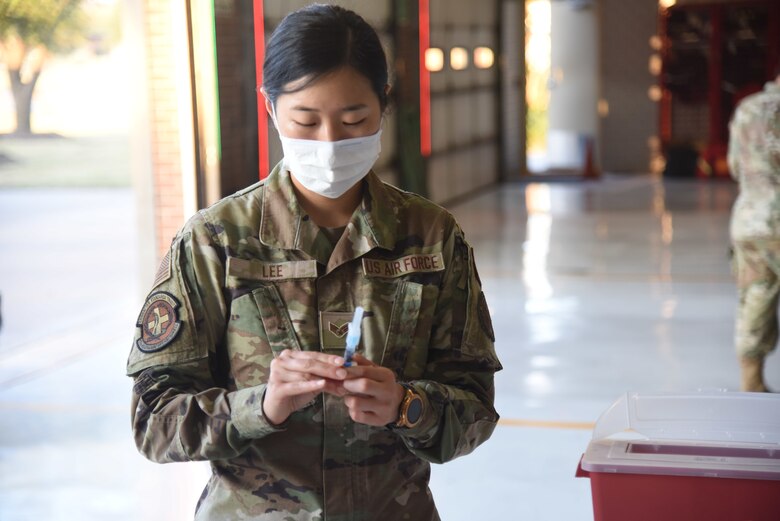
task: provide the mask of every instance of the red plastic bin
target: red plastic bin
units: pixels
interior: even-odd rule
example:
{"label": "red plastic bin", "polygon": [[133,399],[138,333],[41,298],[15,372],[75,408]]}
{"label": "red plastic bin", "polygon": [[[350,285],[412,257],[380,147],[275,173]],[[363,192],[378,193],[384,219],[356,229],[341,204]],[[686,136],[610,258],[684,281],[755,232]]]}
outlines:
{"label": "red plastic bin", "polygon": [[780,521],[780,395],[718,392],[683,395],[628,393],[616,401],[601,417],[595,426],[593,438],[579,464],[577,477],[590,477],[595,521]]}

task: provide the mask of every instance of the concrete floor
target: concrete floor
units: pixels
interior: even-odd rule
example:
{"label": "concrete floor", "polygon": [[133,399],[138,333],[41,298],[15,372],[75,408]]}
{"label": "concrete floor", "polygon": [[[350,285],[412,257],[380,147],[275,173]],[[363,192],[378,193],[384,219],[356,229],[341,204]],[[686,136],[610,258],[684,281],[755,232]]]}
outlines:
{"label": "concrete floor", "polygon": [[[494,322],[498,351],[505,370],[497,375],[497,407],[503,418],[492,439],[471,455],[434,469],[432,486],[443,520],[506,519],[549,521],[593,519],[589,480],[574,478],[577,463],[591,436],[592,423],[624,391],[681,391],[738,388],[738,375],[732,344],[735,291],[728,260],[728,218],[736,187],[728,182],[666,181],[643,176],[577,183],[511,185],[490,191],[452,208],[474,248]],[[130,381],[123,372],[142,295],[137,266],[134,198],[129,189],[103,190],[0,190],[0,272],[3,324],[0,334],[0,520],[94,520],[173,521],[191,519],[194,507],[209,470],[204,464],[154,465],[136,453],[129,430]],[[768,365],[769,384],[780,388],[780,355],[774,355]]]}

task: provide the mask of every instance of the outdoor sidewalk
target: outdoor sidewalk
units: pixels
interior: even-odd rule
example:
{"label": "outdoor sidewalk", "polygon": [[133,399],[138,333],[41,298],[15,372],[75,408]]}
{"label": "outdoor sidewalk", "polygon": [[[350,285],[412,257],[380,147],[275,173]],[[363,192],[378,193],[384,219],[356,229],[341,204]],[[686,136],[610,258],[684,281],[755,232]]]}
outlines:
{"label": "outdoor sidewalk", "polygon": [[160,466],[147,462],[135,450],[129,424],[130,379],[124,376],[124,366],[131,343],[141,296],[136,255],[137,236],[133,192],[128,189],[0,189],[0,290],[4,323],[0,332],[0,519],[12,521],[30,520],[73,521],[123,520],[132,521],[190,519],[207,472],[203,465]]}

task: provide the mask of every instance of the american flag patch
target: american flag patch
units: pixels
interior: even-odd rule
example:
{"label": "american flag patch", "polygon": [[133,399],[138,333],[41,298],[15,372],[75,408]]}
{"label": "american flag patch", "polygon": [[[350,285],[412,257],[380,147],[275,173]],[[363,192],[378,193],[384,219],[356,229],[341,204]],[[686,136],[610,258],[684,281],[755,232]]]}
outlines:
{"label": "american flag patch", "polygon": [[170,249],[166,254],[161,263],[156,274],[152,287],[155,288],[161,284],[166,281],[171,277],[170,254]]}

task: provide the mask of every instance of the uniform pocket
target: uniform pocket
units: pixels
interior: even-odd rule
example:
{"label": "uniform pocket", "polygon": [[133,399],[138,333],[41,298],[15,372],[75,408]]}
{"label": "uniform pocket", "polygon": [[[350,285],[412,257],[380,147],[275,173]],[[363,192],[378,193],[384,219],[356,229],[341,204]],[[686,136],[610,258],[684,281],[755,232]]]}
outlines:
{"label": "uniform pocket", "polygon": [[252,291],[252,295],[259,311],[261,320],[266,334],[267,340],[275,356],[285,349],[302,350],[285,304],[277,288],[272,285],[264,285]]}
{"label": "uniform pocket", "polygon": [[436,291],[436,287],[409,281],[400,281],[397,286],[389,322],[382,360],[382,365],[391,369],[396,373],[397,378],[406,380],[420,377],[424,371],[427,359],[428,345],[430,334],[430,321],[424,319],[425,315],[425,308],[433,308],[434,304],[430,299],[431,293]]}
{"label": "uniform pocket", "polygon": [[246,293],[232,301],[225,342],[228,363],[231,375],[238,389],[249,387],[267,382],[270,370],[270,363],[273,358],[273,353],[271,349],[256,300],[251,293]]}
{"label": "uniform pocket", "polygon": [[270,283],[251,290],[232,301],[226,339],[227,361],[231,375],[238,390],[268,382],[271,361],[284,349],[300,349],[297,338],[287,311],[276,287]]}

